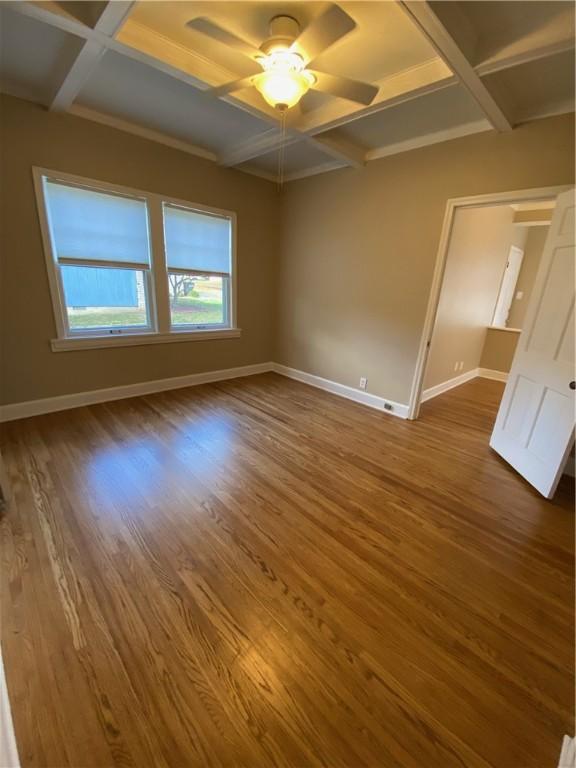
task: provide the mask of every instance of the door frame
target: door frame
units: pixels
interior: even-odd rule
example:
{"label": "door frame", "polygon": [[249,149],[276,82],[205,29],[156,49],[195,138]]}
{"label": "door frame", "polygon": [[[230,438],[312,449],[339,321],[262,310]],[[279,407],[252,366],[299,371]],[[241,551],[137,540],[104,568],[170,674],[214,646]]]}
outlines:
{"label": "door frame", "polygon": [[565,185],[526,189],[447,199],[445,211],[423,328],[420,339],[417,360],[411,388],[407,418],[412,420],[418,417],[421,400],[423,382],[431,339],[435,324],[453,226],[454,218],[458,209],[462,208],[483,207],[528,202],[538,202],[551,199],[572,188],[572,185]]}

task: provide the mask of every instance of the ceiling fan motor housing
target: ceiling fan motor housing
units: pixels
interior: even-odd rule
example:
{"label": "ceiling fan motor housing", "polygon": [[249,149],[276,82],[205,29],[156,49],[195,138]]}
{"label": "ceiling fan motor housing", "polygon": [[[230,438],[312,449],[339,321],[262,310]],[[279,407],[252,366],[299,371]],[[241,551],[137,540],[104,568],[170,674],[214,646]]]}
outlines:
{"label": "ceiling fan motor housing", "polygon": [[269,38],[262,44],[260,49],[267,55],[279,50],[285,50],[291,46],[294,41],[300,34],[300,25],[297,20],[290,16],[283,15],[279,15],[272,18],[269,25]]}

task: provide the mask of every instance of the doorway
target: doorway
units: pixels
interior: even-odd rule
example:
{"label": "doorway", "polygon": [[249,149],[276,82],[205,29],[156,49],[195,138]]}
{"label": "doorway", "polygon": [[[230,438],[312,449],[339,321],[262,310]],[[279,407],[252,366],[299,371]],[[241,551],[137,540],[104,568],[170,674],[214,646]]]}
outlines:
{"label": "doorway", "polygon": [[555,198],[537,203],[539,208],[519,210],[517,204],[473,207],[456,210],[446,257],[444,273],[424,376],[421,403],[426,401],[479,375],[504,382],[510,369],[543,250],[555,203]]}
{"label": "doorway", "polygon": [[[515,359],[511,384],[506,390],[505,403],[515,396],[509,391],[517,377],[520,354],[514,355],[536,280],[536,286],[527,321],[531,327],[522,338],[522,349],[544,321],[538,308],[547,278],[551,245],[557,233],[547,237],[558,194],[566,192],[566,188],[549,188],[448,201],[447,208],[417,368],[413,383],[409,417],[416,418],[421,404],[474,378],[485,377],[505,382]],[[566,212],[573,216],[573,195],[562,195],[562,205],[553,227],[555,233]],[[546,242],[546,254],[540,274],[538,270]],[[497,442],[493,436],[490,442],[499,454]],[[574,377],[563,369],[562,379]],[[573,282],[566,271],[565,282]],[[568,264],[565,247],[563,261]],[[565,400],[561,391],[558,402]],[[496,424],[502,425],[500,414]],[[567,303],[566,312],[572,311]]]}

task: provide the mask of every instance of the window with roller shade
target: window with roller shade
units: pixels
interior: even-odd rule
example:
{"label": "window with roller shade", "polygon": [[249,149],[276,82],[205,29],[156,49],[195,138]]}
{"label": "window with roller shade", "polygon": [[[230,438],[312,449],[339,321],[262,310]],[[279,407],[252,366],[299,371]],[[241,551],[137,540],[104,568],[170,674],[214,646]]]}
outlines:
{"label": "window with roller shade", "polygon": [[66,314],[64,318],[70,333],[138,331],[151,329],[148,305],[148,288],[150,265],[150,252],[146,201],[102,192],[45,179],[44,190],[54,258],[58,270]]}
{"label": "window with roller shade", "polygon": [[194,338],[239,336],[234,320],[235,302],[234,248],[235,218],[233,213],[211,209],[153,194],[61,174],[34,169],[40,220],[43,234],[59,340],[92,339],[90,347],[98,344],[96,337],[109,338],[129,335],[135,343]]}
{"label": "window with roller shade", "polygon": [[163,205],[165,247],[170,303],[171,326],[176,327],[192,326],[201,328],[220,327],[229,325],[229,285],[231,269],[231,224],[230,219],[169,204]]}

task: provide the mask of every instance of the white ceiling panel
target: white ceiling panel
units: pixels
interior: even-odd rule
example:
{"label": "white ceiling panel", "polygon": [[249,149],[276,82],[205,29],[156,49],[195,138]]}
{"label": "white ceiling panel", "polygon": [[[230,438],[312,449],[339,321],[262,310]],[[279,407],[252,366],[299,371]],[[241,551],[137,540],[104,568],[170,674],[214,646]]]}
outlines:
{"label": "white ceiling panel", "polygon": [[520,55],[532,49],[549,46],[574,37],[574,3],[567,0],[531,0],[525,3],[514,0],[487,0],[480,2],[442,0],[431,4],[434,10],[475,65],[498,59]]}
{"label": "white ceiling panel", "polygon": [[509,104],[514,121],[519,122],[553,114],[559,114],[574,111],[575,69],[574,50],[498,72],[483,78],[488,87],[500,101]]}
{"label": "white ceiling panel", "polygon": [[[356,28],[314,59],[313,69],[379,84],[378,99],[368,107],[311,90],[289,117],[290,129],[301,133],[301,139],[286,150],[285,173],[288,178],[347,165],[357,167],[377,157],[495,127],[499,128],[574,109],[574,3],[557,0],[432,0],[423,24],[392,0],[343,0],[338,4],[356,21]],[[2,49],[0,63],[1,87],[6,91],[54,108],[76,110],[86,118],[116,125],[160,141],[177,140],[185,150],[235,165],[245,171],[277,175],[277,151],[271,151],[270,119],[274,114],[254,88],[243,88],[227,101],[215,99],[200,90],[254,73],[256,62],[188,27],[188,21],[203,16],[257,47],[268,37],[270,19],[277,14],[293,15],[303,29],[330,6],[322,0],[149,0],[133,3],[116,35],[94,27],[102,11],[114,14],[114,7],[101,0],[82,2],[59,0],[0,2]],[[470,93],[455,82],[467,71]],[[465,60],[446,55],[455,42]],[[427,38],[435,38],[442,60]],[[330,146],[322,147],[322,139],[331,139]]]}
{"label": "white ceiling panel", "polygon": [[253,137],[267,128],[267,124],[244,111],[229,105],[223,101],[206,95],[183,82],[134,60],[108,51],[82,90],[78,99],[79,105],[129,121],[216,152],[220,151],[232,143],[240,142]]}
{"label": "white ceiling panel", "polygon": [[74,36],[55,28],[14,12],[0,3],[0,83],[3,90],[18,96],[44,104],[48,103],[64,72],[63,68],[69,59],[71,52],[80,48],[82,41]]}
{"label": "white ceiling panel", "polygon": [[[298,21],[302,29],[314,18],[324,11],[329,4],[324,2],[279,2],[275,0],[260,0],[256,2],[216,2],[212,0],[169,2],[146,1],[138,3],[131,16],[131,20],[155,30],[184,47],[188,47],[242,75],[249,74],[253,70],[245,68],[243,56],[222,45],[212,42],[185,25],[188,21],[197,17],[206,17],[258,47],[267,38],[270,19],[276,15],[290,15]],[[434,49],[414,26],[395,2],[369,2],[360,1],[338,3],[357,22],[357,27],[314,61],[314,68],[358,79],[377,80],[421,63],[436,56]]]}
{"label": "white ceiling panel", "polygon": [[349,123],[325,135],[343,136],[369,149],[376,149],[429,134],[446,131],[457,126],[473,124],[483,120],[483,116],[477,105],[464,88],[454,85],[403,103]]}

